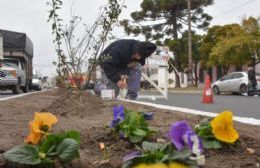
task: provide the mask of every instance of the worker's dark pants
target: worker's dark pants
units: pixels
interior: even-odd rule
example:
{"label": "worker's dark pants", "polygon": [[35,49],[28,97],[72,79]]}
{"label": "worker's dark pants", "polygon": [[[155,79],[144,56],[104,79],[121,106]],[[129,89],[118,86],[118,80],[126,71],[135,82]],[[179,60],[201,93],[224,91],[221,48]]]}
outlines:
{"label": "worker's dark pants", "polygon": [[[138,91],[140,88],[140,84],[141,78],[142,68],[140,64],[136,64],[133,68],[131,68],[129,77],[128,82],[128,89],[127,98],[130,99],[136,99],[138,95]],[[106,89],[113,89],[115,90],[115,94],[116,96],[118,95],[120,90],[118,86],[106,77],[105,73],[104,72],[102,68],[101,71],[101,79],[97,79],[97,81],[94,89],[96,94],[100,95],[101,94],[101,90]]]}

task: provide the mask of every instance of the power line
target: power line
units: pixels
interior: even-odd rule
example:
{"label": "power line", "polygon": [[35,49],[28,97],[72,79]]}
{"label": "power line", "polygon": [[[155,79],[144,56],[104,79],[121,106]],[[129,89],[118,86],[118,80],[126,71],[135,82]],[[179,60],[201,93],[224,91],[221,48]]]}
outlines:
{"label": "power line", "polygon": [[215,16],[218,16],[226,14],[234,11],[235,10],[239,9],[254,2],[255,1],[257,0],[250,0],[246,2],[237,6],[226,11],[218,14]]}

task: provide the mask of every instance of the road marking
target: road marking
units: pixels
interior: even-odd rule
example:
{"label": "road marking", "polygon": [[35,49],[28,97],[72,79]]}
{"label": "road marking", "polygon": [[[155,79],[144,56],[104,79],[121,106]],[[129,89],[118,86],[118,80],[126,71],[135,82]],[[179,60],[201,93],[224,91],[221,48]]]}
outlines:
{"label": "road marking", "polygon": [[[138,104],[145,105],[149,106],[166,110],[175,111],[186,113],[190,114],[199,115],[210,117],[214,117],[219,114],[209,112],[196,110],[187,108],[183,108],[174,106],[163,105],[154,103],[140,101],[128,100],[121,99],[122,101],[134,103]],[[254,125],[259,125],[260,127],[260,120],[253,118],[241,117],[237,116],[233,116],[233,120],[236,121],[247,124]]]}
{"label": "road marking", "polygon": [[0,98],[0,101],[4,101],[13,99],[26,96],[29,95],[43,92],[51,90],[52,89],[49,89],[45,90],[34,92],[25,93],[17,95],[15,95],[3,98]]}

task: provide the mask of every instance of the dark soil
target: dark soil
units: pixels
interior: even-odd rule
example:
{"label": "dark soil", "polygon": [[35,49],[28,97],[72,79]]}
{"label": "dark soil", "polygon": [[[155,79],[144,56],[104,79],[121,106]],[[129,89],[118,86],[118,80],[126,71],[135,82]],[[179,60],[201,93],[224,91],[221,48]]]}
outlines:
{"label": "dark soil", "polygon": [[[26,96],[21,98],[0,102],[0,130],[1,134],[0,141],[0,155],[6,151],[16,145],[22,144],[28,133],[28,122],[33,119],[33,113],[37,111],[48,111],[58,116],[59,122],[52,128],[56,132],[61,132],[67,130],[78,130],[81,134],[80,160],[77,160],[67,167],[82,168],[121,168],[123,156],[132,151],[134,147],[126,141],[119,138],[112,134],[108,126],[113,116],[112,111],[112,107],[118,104],[122,104],[127,108],[135,109],[139,111],[150,112],[154,112],[154,120],[150,121],[150,125],[159,132],[159,137],[164,137],[171,123],[180,120],[186,120],[194,126],[207,117],[186,114],[172,111],[162,110],[146,106],[142,106],[136,104],[117,101],[103,101],[96,97],[87,93],[59,90],[53,90]],[[255,168],[260,167],[260,127],[238,123],[234,123],[236,128],[240,134],[240,144],[229,148],[224,148],[220,150],[213,150],[205,151],[206,159],[206,168]],[[5,162],[1,156],[0,157],[0,168],[13,168],[15,167]],[[99,142],[103,142],[107,148],[106,152],[99,150]],[[248,152],[247,148],[255,149],[253,153]]]}

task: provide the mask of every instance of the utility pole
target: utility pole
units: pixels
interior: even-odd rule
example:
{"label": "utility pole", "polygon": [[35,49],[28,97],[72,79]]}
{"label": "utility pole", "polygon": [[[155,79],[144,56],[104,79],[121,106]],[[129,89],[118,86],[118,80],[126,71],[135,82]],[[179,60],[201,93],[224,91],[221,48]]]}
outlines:
{"label": "utility pole", "polygon": [[189,86],[193,86],[193,72],[192,57],[192,42],[191,27],[191,0],[187,0],[188,14],[188,64],[189,62],[188,69],[188,84]]}

